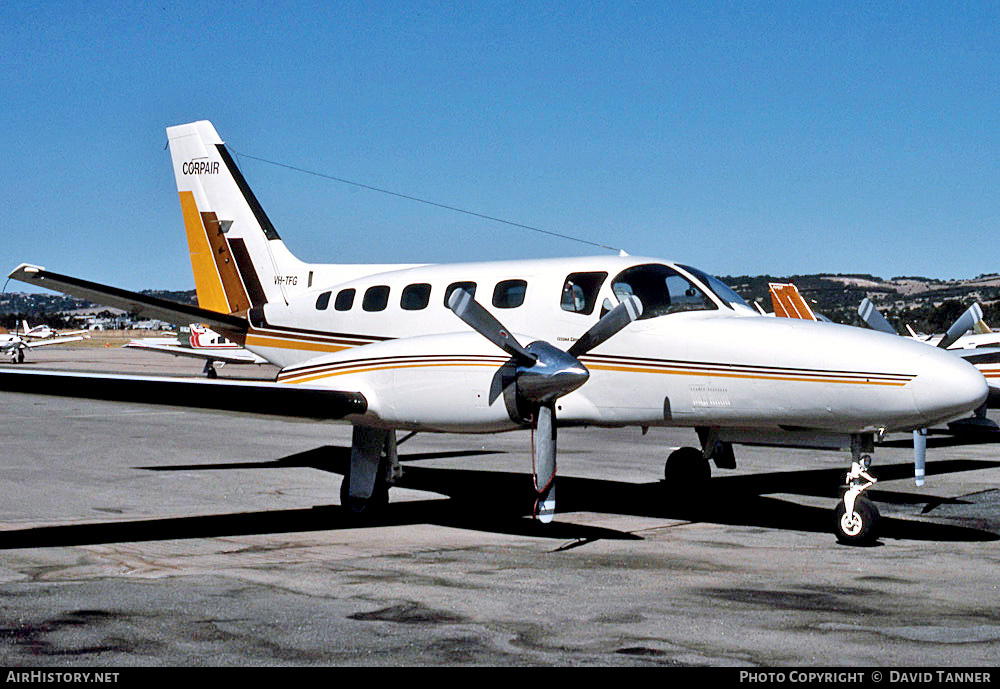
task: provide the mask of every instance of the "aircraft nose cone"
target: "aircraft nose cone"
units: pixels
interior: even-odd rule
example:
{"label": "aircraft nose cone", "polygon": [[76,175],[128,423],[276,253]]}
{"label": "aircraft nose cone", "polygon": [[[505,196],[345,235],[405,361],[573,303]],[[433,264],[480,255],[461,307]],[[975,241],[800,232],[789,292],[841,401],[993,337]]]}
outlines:
{"label": "aircraft nose cone", "polygon": [[927,421],[926,425],[950,420],[971,412],[985,401],[988,391],[988,386],[984,377],[976,368],[961,358],[944,350],[928,348],[930,350],[918,357],[918,373],[912,387],[915,407]]}

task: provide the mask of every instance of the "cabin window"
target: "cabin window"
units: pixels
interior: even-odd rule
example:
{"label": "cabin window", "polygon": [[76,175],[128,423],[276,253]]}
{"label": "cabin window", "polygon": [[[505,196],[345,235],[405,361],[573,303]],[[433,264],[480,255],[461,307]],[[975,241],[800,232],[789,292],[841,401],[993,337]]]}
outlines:
{"label": "cabin window", "polygon": [[588,315],[593,312],[597,302],[598,293],[604,281],[609,275],[605,272],[591,272],[587,273],[575,273],[568,276],[563,286],[561,300],[561,308],[566,311]]}
{"label": "cabin window", "polygon": [[431,284],[422,283],[420,284],[412,284],[405,287],[402,292],[400,305],[403,310],[420,310],[426,308],[428,304],[431,291]]}
{"label": "cabin window", "polygon": [[320,294],[317,299],[315,305],[317,310],[325,310],[328,308],[331,296],[331,291],[327,291]]}
{"label": "cabin window", "polygon": [[667,266],[659,264],[649,264],[632,267],[622,272],[612,281],[612,288],[618,300],[623,300],[632,295],[637,296],[642,304],[642,313],[639,319],[647,319],[681,311],[717,309],[716,304],[689,280]]}
{"label": "cabin window", "polygon": [[457,282],[449,285],[445,292],[444,304],[447,307],[449,299],[454,291],[458,289],[462,289],[468,292],[473,296],[475,296],[476,288],[477,284],[474,282]]}
{"label": "cabin window", "polygon": [[353,305],[356,293],[355,288],[350,288],[339,291],[335,301],[335,309],[338,311],[347,311],[351,309]]}
{"label": "cabin window", "polygon": [[492,303],[495,308],[514,308],[519,306],[523,303],[525,296],[527,283],[523,280],[507,280],[497,284],[494,290]]}
{"label": "cabin window", "polygon": [[383,310],[387,307],[390,289],[387,285],[379,285],[368,288],[365,293],[363,298],[362,307],[365,311],[374,312]]}

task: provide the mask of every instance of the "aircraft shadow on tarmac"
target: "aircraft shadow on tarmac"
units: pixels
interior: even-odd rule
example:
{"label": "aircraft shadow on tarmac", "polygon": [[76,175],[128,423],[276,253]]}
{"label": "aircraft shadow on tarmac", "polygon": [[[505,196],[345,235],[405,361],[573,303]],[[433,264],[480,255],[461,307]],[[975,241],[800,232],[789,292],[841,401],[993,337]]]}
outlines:
{"label": "aircraft shadow on tarmac", "polygon": [[[460,457],[497,453],[475,450],[401,455],[400,460],[408,465],[396,486],[446,495],[448,499],[413,500],[392,503],[375,518],[354,514],[336,504],[310,508],[30,528],[0,532],[0,549],[11,549],[333,530],[366,527],[428,524],[486,532],[549,538],[573,542],[561,549],[598,540],[641,540],[640,536],[622,531],[556,521],[544,526],[529,518],[533,493],[531,474],[412,466],[421,460]],[[838,468],[748,475],[714,477],[703,495],[685,495],[682,487],[672,493],[664,481],[640,484],[561,475],[557,480],[559,512],[593,512],[805,532],[832,533],[833,508],[807,506],[771,496],[777,494],[838,498],[844,472]],[[974,523],[976,527],[884,517],[879,528],[881,538],[935,541],[972,542],[1000,540],[1000,514]],[[210,464],[140,467],[149,471],[211,471],[307,467],[344,476],[349,465],[350,447],[325,446],[275,460]],[[874,502],[886,505],[924,505],[924,513],[942,504],[963,505],[964,500],[873,489],[867,493]],[[1000,467],[1000,461],[946,460],[928,464],[927,476]],[[880,465],[876,473],[881,480],[912,478],[912,464]]]}

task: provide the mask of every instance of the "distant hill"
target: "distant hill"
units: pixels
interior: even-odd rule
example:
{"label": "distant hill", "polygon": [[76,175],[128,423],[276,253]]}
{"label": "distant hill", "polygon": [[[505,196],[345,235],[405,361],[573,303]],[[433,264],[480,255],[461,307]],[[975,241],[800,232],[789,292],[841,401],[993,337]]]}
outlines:
{"label": "distant hill", "polygon": [[836,322],[855,325],[860,324],[856,309],[863,298],[869,297],[899,330],[908,323],[916,330],[929,333],[942,332],[973,302],[983,305],[985,322],[1000,325],[1000,274],[989,274],[963,280],[941,280],[923,277],[903,276],[886,279],[866,274],[820,274],[784,276],[727,276],[720,278],[750,302],[756,301],[767,310],[771,310],[768,282],[792,282],[816,310]]}
{"label": "distant hill", "polygon": [[[56,294],[8,292],[0,295],[0,325],[9,329],[24,318],[32,324],[47,324],[56,328],[67,328],[74,325],[72,314],[83,311],[103,311],[105,307],[72,297]],[[162,290],[145,290],[140,293],[160,298],[188,304],[197,305],[195,289],[186,291]]]}

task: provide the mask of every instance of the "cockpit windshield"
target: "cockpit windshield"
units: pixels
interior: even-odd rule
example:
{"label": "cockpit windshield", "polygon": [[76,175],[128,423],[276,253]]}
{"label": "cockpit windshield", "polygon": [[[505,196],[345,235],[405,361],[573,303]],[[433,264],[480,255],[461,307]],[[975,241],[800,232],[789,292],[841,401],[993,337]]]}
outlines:
{"label": "cockpit windshield", "polygon": [[723,301],[733,306],[739,306],[747,309],[753,311],[749,304],[733,290],[719,279],[698,269],[684,265],[679,265],[682,269],[696,277],[706,285]]}
{"label": "cockpit windshield", "polygon": [[647,264],[632,267],[619,274],[612,282],[612,289],[618,299],[622,300],[634,295],[638,297],[642,304],[642,313],[639,319],[647,319],[681,311],[711,310],[719,307],[699,288],[690,280],[671,268],[661,264]]}

